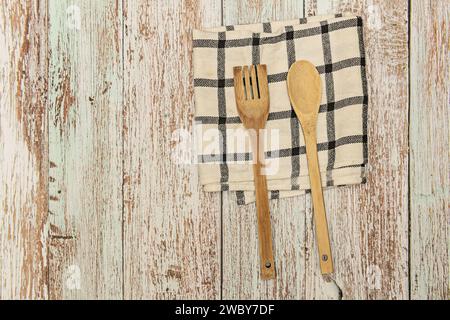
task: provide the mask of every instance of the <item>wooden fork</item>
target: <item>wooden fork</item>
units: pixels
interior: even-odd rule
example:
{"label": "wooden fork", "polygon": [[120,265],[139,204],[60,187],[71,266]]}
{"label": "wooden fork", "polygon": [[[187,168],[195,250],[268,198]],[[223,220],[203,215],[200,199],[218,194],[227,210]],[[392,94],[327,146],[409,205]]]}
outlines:
{"label": "wooden fork", "polygon": [[266,65],[253,65],[249,68],[248,66],[240,67],[234,67],[234,84],[237,110],[241,120],[247,130],[251,130],[250,135],[254,162],[253,165],[254,181],[255,185],[259,240],[259,248],[261,263],[261,279],[267,280],[276,278],[273,254],[270,217],[268,197],[267,183],[265,175],[260,174],[262,166],[261,159],[262,156],[259,130],[265,128],[269,112],[269,97]]}

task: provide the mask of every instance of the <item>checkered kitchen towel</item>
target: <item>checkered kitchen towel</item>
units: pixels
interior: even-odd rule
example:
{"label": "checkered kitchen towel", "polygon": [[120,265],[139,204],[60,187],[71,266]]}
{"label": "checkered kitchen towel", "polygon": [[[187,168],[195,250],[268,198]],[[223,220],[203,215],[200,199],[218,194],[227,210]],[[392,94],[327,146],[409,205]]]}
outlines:
{"label": "checkered kitchen towel", "polygon": [[304,18],[290,21],[222,27],[204,31],[195,30],[193,44],[196,135],[200,181],[206,192],[227,191],[236,191],[238,204],[244,204],[254,201],[253,171],[251,165],[252,155],[250,145],[235,143],[236,133],[244,131],[236,109],[234,91],[233,66],[267,64],[270,99],[270,112],[266,128],[265,157],[275,169],[267,174],[270,199],[300,195],[310,188],[303,135],[300,124],[290,104],[286,82],[288,69],[296,60],[308,60],[315,64],[321,76],[323,88],[317,132],[320,168],[324,187],[364,183],[366,178],[366,168],[368,156],[367,137],[367,112],[368,102],[362,21],[360,17],[349,15],[335,15]]}

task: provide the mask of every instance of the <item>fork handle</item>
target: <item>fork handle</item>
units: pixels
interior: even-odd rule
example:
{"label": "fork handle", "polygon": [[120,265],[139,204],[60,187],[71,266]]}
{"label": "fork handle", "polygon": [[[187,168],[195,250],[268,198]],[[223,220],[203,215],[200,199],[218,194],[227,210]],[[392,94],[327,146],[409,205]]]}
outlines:
{"label": "fork handle", "polygon": [[266,176],[261,173],[262,165],[260,161],[259,144],[259,133],[257,133],[256,145],[253,149],[256,156],[256,161],[253,165],[254,178],[256,197],[257,216],[258,224],[259,245],[261,276],[263,280],[275,279],[276,275],[272,244],[271,223]]}

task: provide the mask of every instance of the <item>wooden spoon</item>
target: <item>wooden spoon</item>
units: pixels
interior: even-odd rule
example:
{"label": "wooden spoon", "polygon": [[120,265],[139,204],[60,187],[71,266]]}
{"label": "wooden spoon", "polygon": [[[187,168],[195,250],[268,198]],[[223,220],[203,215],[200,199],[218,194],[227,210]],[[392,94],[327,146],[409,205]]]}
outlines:
{"label": "wooden spoon", "polygon": [[322,93],[321,88],[321,80],[318,72],[314,65],[307,61],[297,61],[291,67],[288,73],[287,82],[289,97],[294,110],[302,126],[306,147],[306,151],[310,180],[316,230],[316,235],[320,260],[321,275],[326,276],[333,273],[333,265],[324,203],[322,189],[320,172],[318,160],[317,143],[317,121]]}
{"label": "wooden spoon", "polygon": [[261,161],[263,154],[260,149],[260,138],[259,131],[265,127],[269,112],[269,95],[267,73],[266,65],[253,65],[249,68],[248,66],[240,67],[234,67],[234,84],[237,110],[244,127],[249,130],[253,152],[254,162],[253,167],[256,196],[257,215],[258,223],[259,247],[261,263],[261,278],[264,280],[274,279],[276,277],[273,253],[269,205],[266,177],[261,171],[263,165]]}

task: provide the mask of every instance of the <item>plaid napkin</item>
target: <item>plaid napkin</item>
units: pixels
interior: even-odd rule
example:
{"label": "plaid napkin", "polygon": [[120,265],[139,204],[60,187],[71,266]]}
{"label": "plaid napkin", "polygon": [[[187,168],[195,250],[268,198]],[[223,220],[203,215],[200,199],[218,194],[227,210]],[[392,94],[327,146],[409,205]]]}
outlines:
{"label": "plaid napkin", "polygon": [[235,191],[239,205],[255,201],[250,143],[235,143],[238,139],[247,136],[237,112],[234,91],[233,67],[254,64],[267,64],[270,99],[270,113],[264,133],[264,152],[267,163],[267,180],[270,199],[300,195],[310,188],[304,140],[301,126],[290,104],[286,82],[288,69],[296,60],[309,60],[318,68],[322,81],[323,95],[319,113],[317,134],[320,169],[324,186],[328,187],[364,183],[366,179],[366,168],[368,156],[367,137],[367,110],[368,102],[362,22],[360,17],[349,15],[334,15],[305,18],[289,21],[248,25],[226,26],[205,31],[195,30],[193,43],[195,106],[195,126],[200,182],[206,192]]}

